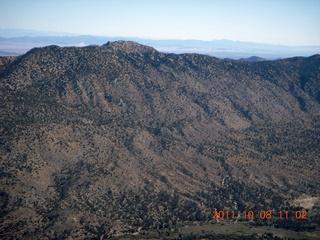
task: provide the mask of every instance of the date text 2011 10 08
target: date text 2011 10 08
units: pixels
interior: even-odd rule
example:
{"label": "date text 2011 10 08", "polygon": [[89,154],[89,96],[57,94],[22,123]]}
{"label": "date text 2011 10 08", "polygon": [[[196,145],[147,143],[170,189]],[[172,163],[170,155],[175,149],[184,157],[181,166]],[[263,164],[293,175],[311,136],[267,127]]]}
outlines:
{"label": "date text 2011 10 08", "polygon": [[252,210],[247,211],[237,212],[233,210],[232,211],[226,210],[219,210],[219,211],[215,209],[211,212],[213,213],[212,219],[236,219],[241,217],[241,214],[244,219],[250,219],[250,220],[255,218],[260,219],[264,219],[269,220],[276,215],[277,215],[278,218],[283,219],[293,218],[301,220],[306,220],[308,212],[305,210],[297,210],[293,212],[293,215],[289,214],[289,210],[282,211],[281,209],[278,213],[273,214],[272,210],[262,210],[257,213],[257,214]]}

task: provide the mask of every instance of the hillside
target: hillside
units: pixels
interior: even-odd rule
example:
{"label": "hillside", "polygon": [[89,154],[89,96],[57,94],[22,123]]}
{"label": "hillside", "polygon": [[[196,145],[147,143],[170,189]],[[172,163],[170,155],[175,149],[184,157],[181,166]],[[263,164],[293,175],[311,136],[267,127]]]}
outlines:
{"label": "hillside", "polygon": [[[100,46],[76,47],[65,47],[51,46],[33,49],[20,57],[0,57],[0,116],[1,180],[0,236],[31,239],[48,237],[99,238],[147,229],[168,228],[185,221],[210,221],[212,209],[257,210],[291,208],[295,199],[306,195],[319,200],[320,192],[319,166],[320,146],[320,54],[305,58],[301,57],[272,61],[250,62],[245,61],[225,60],[198,54],[164,54],[150,47],[131,42],[117,41]],[[319,218],[319,209],[314,208],[310,224],[314,224]]]}

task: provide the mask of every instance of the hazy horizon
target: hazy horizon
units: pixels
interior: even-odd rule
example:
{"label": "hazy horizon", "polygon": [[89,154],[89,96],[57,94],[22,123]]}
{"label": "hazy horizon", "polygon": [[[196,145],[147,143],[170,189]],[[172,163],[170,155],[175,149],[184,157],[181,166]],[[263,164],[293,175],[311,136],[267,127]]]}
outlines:
{"label": "hazy horizon", "polygon": [[[305,45],[293,46],[289,45],[261,42],[246,41],[226,39],[221,38],[221,39],[204,40],[200,39],[186,39],[170,38],[164,39],[150,38],[146,38],[131,36],[118,36],[98,35],[80,34],[65,32],[61,32],[45,31],[30,29],[5,28],[0,28],[0,38],[5,38],[9,39],[16,38],[21,38],[26,37],[26,38],[49,37],[92,37],[111,38],[136,39],[156,41],[193,41],[206,42],[225,41],[247,43],[251,43],[265,45],[283,46],[290,47],[319,47],[320,43],[317,45]],[[20,33],[24,32],[25,34]]]}
{"label": "hazy horizon", "polygon": [[11,1],[4,0],[0,2],[2,13],[0,17],[0,29],[16,29],[62,33],[73,35],[86,35],[108,37],[141,38],[155,40],[197,40],[208,41],[225,39],[233,41],[252,42],[277,45],[294,46],[320,46],[320,21],[318,15],[320,8],[320,2],[315,0],[297,1],[282,0],[274,1],[255,1],[251,0],[239,1],[230,0],[224,1],[211,1],[207,0],[195,1],[142,1],[130,1],[126,0],[118,1],[111,0],[107,1],[40,1],[36,0],[24,1],[19,0]]}
{"label": "hazy horizon", "polygon": [[40,31],[16,29],[0,29],[0,56],[11,56],[23,54],[35,47],[42,47],[50,45],[57,45],[63,47],[71,46],[82,47],[90,45],[102,45],[110,41],[119,41],[117,40],[131,41],[150,46],[161,52],[181,54],[179,53],[195,53],[208,55],[220,58],[229,58],[236,59],[247,58],[253,56],[258,56],[270,60],[300,56],[307,57],[320,53],[320,46],[291,46],[251,42],[236,41],[227,39],[219,39],[210,41],[200,40],[180,40],[176,39],[156,40],[144,38],[131,37],[118,37],[86,35],[74,35],[66,33]]}

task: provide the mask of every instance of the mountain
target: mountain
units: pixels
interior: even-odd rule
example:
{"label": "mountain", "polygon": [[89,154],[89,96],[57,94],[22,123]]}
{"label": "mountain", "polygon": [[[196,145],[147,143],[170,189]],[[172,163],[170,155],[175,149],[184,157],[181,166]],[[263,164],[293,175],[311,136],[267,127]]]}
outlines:
{"label": "mountain", "polygon": [[285,208],[293,214],[299,204],[308,210],[308,221],[294,220],[291,225],[276,217],[269,221],[258,224],[304,230],[319,229],[319,211],[320,181],[319,177],[320,135],[320,55],[271,61],[253,62],[220,59],[200,54],[171,54],[159,52],[151,47],[128,41],[114,41],[100,46],[72,47],[49,46],[33,49],[20,57],[0,57],[0,136],[1,160],[0,171],[1,179],[0,235],[2,239],[16,238],[33,239],[58,238],[95,239],[154,229],[173,229],[186,222],[208,222],[211,218],[213,209],[244,211],[251,209],[257,211],[270,209],[276,213]]}
{"label": "mountain", "polygon": [[248,58],[242,58],[238,60],[242,61],[246,61],[255,62],[262,61],[266,61],[266,59],[256,56],[252,56]]}

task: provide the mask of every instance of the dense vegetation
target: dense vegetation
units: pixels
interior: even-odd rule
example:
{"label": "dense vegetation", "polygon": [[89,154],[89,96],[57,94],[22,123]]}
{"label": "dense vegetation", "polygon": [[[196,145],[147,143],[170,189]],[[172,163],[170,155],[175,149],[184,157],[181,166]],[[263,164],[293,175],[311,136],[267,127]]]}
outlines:
{"label": "dense vegetation", "polygon": [[[135,43],[118,41],[101,46],[62,48],[56,46],[34,49],[21,57],[0,58],[0,147],[1,151],[0,234],[3,238],[103,238],[152,230],[174,229],[187,222],[207,223],[211,221],[213,209],[242,211],[251,210],[294,211],[298,205],[308,203],[308,221],[282,220],[275,217],[269,221],[254,220],[249,223],[255,226],[263,225],[300,231],[314,231],[319,229],[319,206],[320,106],[320,55],[307,58],[295,58],[273,61],[249,62],[226,60],[195,54],[165,54]],[[254,236],[266,240],[274,236]],[[203,238],[225,237],[209,235]],[[239,221],[248,221],[240,217]],[[251,239],[249,235],[242,239]]]}

